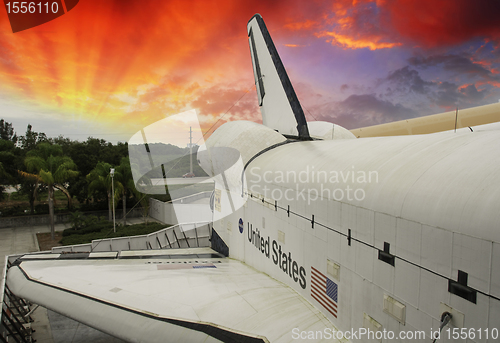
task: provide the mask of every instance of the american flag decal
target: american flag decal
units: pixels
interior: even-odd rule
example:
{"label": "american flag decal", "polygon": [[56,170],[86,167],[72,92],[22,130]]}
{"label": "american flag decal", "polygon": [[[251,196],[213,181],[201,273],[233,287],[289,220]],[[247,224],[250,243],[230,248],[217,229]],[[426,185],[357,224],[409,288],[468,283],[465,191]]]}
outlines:
{"label": "american flag decal", "polygon": [[311,267],[311,296],[318,302],[331,314],[337,319],[337,310],[338,288],[337,284],[313,267]]}

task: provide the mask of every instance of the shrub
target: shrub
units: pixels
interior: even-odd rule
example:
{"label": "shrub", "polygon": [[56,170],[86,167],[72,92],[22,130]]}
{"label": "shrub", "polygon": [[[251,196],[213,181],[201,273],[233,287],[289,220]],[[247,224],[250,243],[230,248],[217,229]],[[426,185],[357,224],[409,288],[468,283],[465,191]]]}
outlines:
{"label": "shrub", "polygon": [[34,207],[36,215],[37,214],[49,214],[49,205],[47,204],[38,204]]}
{"label": "shrub", "polygon": [[105,221],[105,222],[100,221],[100,222],[86,228],[80,230],[68,229],[64,230],[63,235],[63,239],[59,242],[64,245],[70,245],[90,243],[92,240],[97,239],[121,237],[143,235],[155,232],[169,226],[161,223],[138,224],[126,226],[116,226],[116,234],[113,230],[113,224],[110,222]]}
{"label": "shrub", "polygon": [[82,213],[77,211],[77,212],[72,213],[71,221],[73,225],[72,227],[63,231],[63,237],[74,235],[83,235],[88,233],[99,232],[102,230],[114,226],[103,217],[97,218],[97,216],[91,215],[86,216]]}

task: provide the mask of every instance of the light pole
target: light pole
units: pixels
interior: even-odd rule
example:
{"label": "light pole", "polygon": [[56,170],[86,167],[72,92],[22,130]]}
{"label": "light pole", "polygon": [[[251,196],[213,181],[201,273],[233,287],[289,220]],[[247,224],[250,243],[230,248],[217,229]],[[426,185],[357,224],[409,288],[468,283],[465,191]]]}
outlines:
{"label": "light pole", "polygon": [[190,175],[191,173],[190,178],[193,173],[193,169],[192,156],[192,127],[190,127],[190,142],[189,146],[190,150]]}
{"label": "light pole", "polygon": [[112,193],[113,215],[113,228],[114,232],[116,232],[115,221],[115,214],[114,197],[114,174],[115,170],[116,169],[112,168],[110,170],[110,175],[112,179]]}

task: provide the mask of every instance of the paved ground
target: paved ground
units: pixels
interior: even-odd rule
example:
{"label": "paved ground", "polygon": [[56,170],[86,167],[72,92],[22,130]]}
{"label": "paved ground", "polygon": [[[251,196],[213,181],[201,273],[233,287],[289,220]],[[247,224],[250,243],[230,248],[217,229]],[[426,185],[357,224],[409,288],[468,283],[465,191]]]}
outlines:
{"label": "paved ground", "polygon": [[[23,227],[11,228],[6,228],[0,229],[0,253],[1,265],[0,270],[3,270],[5,262],[5,256],[29,252],[33,252],[38,251],[38,245],[36,239],[36,233],[43,232],[50,232],[50,226],[46,225],[42,226]],[[43,308],[39,307],[33,314],[32,316],[34,320],[33,327],[36,331],[33,336],[37,341],[39,343],[54,343],[52,336],[51,329],[47,315],[47,311]],[[61,231],[68,227],[64,224],[58,224],[56,227],[56,231]]]}
{"label": "paved ground", "polygon": [[[119,343],[124,342],[113,337],[51,311],[44,308],[40,307],[31,315],[34,320],[33,327],[36,331],[32,336],[38,343]],[[38,246],[35,233],[50,232],[50,225],[38,226],[10,228],[6,228],[0,229],[0,271],[4,269],[5,256],[38,251]],[[126,220],[128,224],[143,223],[143,217]],[[69,227],[69,224],[58,224],[54,227],[56,231],[61,231]],[[149,221],[155,221],[150,218]]]}
{"label": "paved ground", "polygon": [[[52,333],[53,341],[49,342],[60,343],[122,343],[123,341],[75,321],[49,310],[48,312],[48,316]],[[37,343],[41,342],[37,340]]]}

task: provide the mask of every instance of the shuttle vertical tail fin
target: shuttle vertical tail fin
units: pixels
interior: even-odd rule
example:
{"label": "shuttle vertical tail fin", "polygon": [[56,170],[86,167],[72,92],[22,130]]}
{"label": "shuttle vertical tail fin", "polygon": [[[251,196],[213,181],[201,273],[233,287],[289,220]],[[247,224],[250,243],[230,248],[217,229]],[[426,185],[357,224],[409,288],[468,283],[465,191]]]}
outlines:
{"label": "shuttle vertical tail fin", "polygon": [[285,69],[265,24],[261,16],[256,13],[248,23],[247,27],[251,54],[258,97],[259,104],[262,114],[264,124],[286,136],[298,138],[304,140],[311,140],[304,113],[289,79]]}

